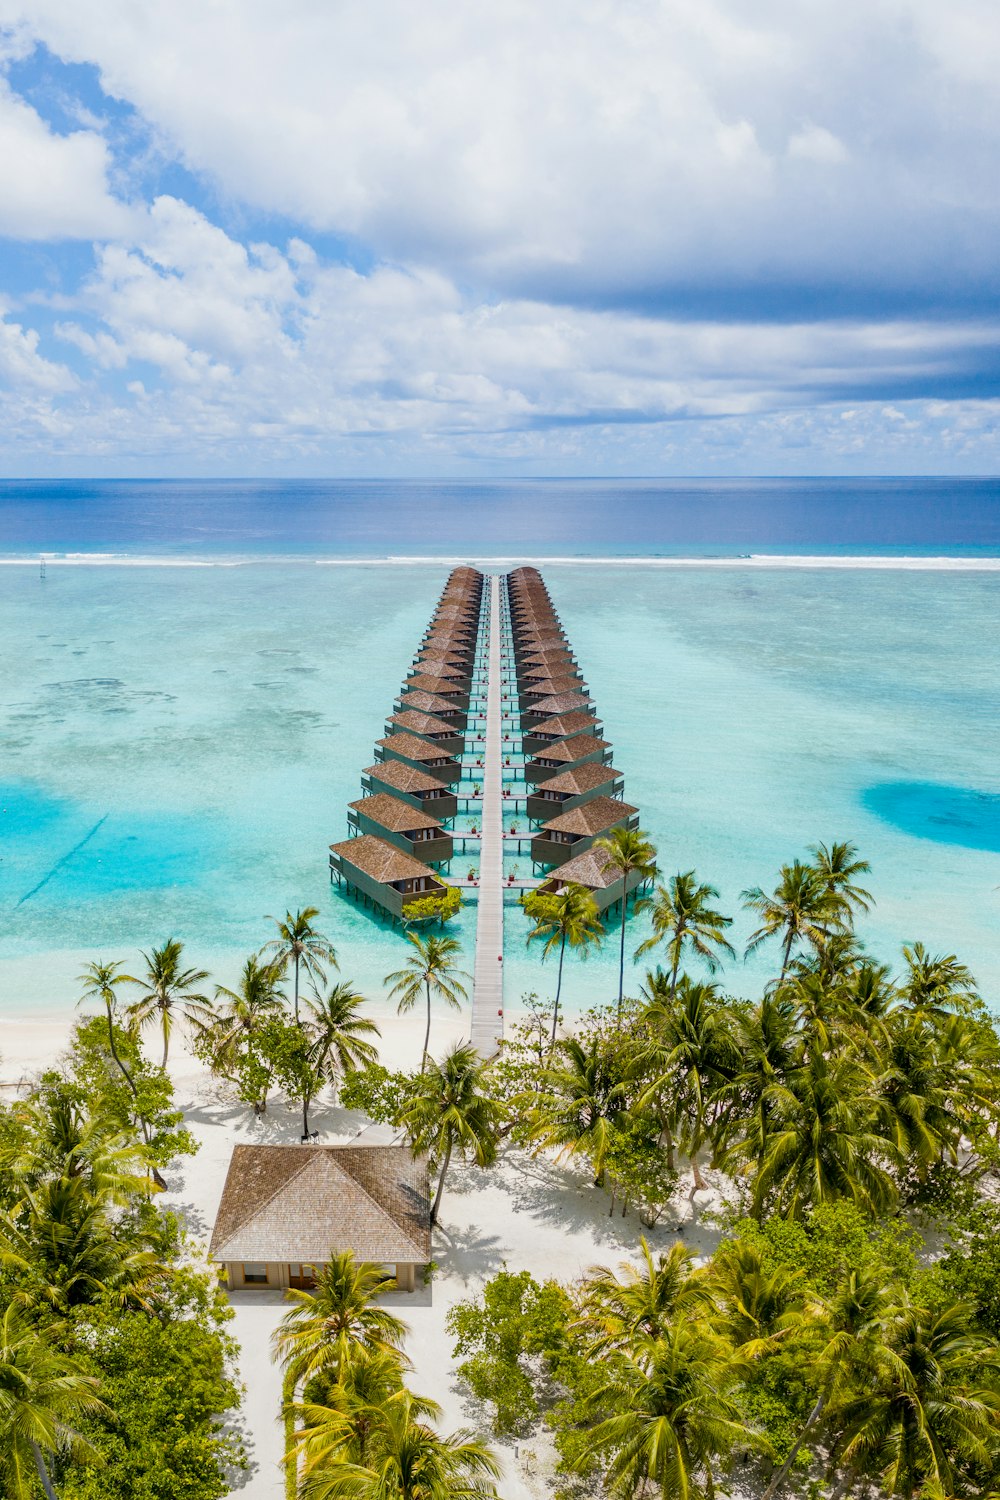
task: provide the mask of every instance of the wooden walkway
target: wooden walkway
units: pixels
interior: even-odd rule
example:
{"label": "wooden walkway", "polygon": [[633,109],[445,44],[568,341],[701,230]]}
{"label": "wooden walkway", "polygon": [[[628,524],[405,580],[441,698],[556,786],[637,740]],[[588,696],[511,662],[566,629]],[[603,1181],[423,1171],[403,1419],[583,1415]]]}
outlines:
{"label": "wooden walkway", "polygon": [[501,683],[502,643],[501,602],[502,578],[494,575],[488,579],[489,602],[488,677],[483,782],[477,927],[471,1029],[471,1041],[484,1058],[494,1055],[503,1029],[503,872],[502,709]]}

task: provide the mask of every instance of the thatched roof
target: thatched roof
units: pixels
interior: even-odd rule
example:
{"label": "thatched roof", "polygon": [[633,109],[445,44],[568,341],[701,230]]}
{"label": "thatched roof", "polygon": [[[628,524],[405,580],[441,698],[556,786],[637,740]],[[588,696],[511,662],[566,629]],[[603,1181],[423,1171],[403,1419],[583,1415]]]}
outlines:
{"label": "thatched roof", "polygon": [[397,733],[376,742],[382,749],[410,760],[427,762],[447,757],[447,752],[443,751],[440,745],[436,745],[429,741],[420,739],[408,733]]}
{"label": "thatched roof", "polygon": [[578,795],[600,786],[610,784],[620,779],[620,772],[602,762],[585,762],[546,780],[542,785],[544,789],[571,795]]}
{"label": "thatched roof", "polygon": [[587,712],[579,711],[564,713],[544,720],[536,726],[532,726],[524,731],[530,735],[538,735],[562,738],[583,732],[594,728],[595,722],[594,716]]}
{"label": "thatched roof", "polygon": [[236,1145],[232,1156],[211,1240],[210,1253],[218,1261],[325,1264],[334,1252],[352,1251],[357,1259],[378,1263],[426,1264],[431,1254],[430,1202],[427,1158],[414,1159],[407,1146]]}
{"label": "thatched roof", "polygon": [[350,864],[379,883],[387,885],[403,880],[428,877],[439,883],[438,878],[429,866],[381,838],[370,834],[365,834],[330,846],[330,852],[338,857],[345,864]]}
{"label": "thatched roof", "polygon": [[622,880],[621,873],[607,862],[607,856],[604,851],[591,848],[566,861],[539,889],[547,894],[557,894],[567,883],[579,884],[590,890],[605,890]]}
{"label": "thatched roof", "polygon": [[545,666],[564,663],[575,666],[576,664],[573,654],[568,647],[556,647],[527,651],[524,656],[524,665],[530,668],[531,664],[537,664]]}
{"label": "thatched roof", "polygon": [[567,675],[563,667],[555,666],[532,671],[522,683],[521,692],[526,695],[549,696],[568,694],[587,696],[588,688],[582,678]]}
{"label": "thatched roof", "polygon": [[565,693],[542,698],[525,706],[524,715],[551,716],[572,713],[577,710],[582,710],[584,704],[590,704],[591,700],[585,694],[577,693]]}
{"label": "thatched roof", "polygon": [[350,808],[381,827],[393,832],[408,832],[420,829],[432,828],[443,832],[439,821],[411,805],[386,793],[376,793],[349,804]]}
{"label": "thatched roof", "polygon": [[462,712],[453,701],[424,690],[417,689],[400,693],[400,710],[414,711],[426,714],[455,713]]}
{"label": "thatched roof", "polygon": [[420,735],[441,735],[454,736],[457,730],[453,724],[430,714],[404,709],[391,716],[389,722],[401,730]]}
{"label": "thatched roof", "polygon": [[443,675],[431,675],[420,672],[413,673],[407,680],[405,684],[405,691],[409,694],[417,694],[421,693],[438,696],[462,692],[459,686],[454,680],[458,673],[449,671]]}
{"label": "thatched roof", "polygon": [[625,822],[639,811],[637,807],[607,796],[601,796],[558,816],[542,824],[542,832],[557,831],[589,836],[596,835]]}
{"label": "thatched roof", "polygon": [[455,664],[449,654],[436,652],[419,653],[410,677],[420,675],[426,670],[438,678],[453,680],[457,683],[462,683],[469,677],[468,669]]}
{"label": "thatched roof", "polygon": [[432,790],[440,794],[445,792],[445,788],[439,780],[416,767],[411,766],[401,761],[391,759],[366,768],[362,774],[382,783],[393,786],[396,790],[413,794]]}
{"label": "thatched roof", "polygon": [[538,758],[571,764],[584,757],[612,748],[610,743],[594,735],[580,734],[545,746],[538,754]]}

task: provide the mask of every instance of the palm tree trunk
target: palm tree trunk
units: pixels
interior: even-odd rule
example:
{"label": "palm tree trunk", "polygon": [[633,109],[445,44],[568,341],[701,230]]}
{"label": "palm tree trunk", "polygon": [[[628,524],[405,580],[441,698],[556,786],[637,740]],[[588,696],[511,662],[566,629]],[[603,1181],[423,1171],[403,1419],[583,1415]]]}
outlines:
{"label": "palm tree trunk", "polygon": [[627,870],[623,877],[622,911],[621,915],[620,940],[619,987],[617,1006],[616,1023],[620,1027],[623,1005],[624,967],[626,918],[627,914]]}
{"label": "palm tree trunk", "polygon": [[450,1137],[439,1177],[434,1200],[431,1211],[430,1221],[433,1226],[438,1222],[438,1218],[446,1174],[449,1167],[453,1144],[452,1138]]}
{"label": "palm tree trunk", "polygon": [[294,975],[294,1018],[297,1026],[300,1020],[299,1007],[299,980],[300,956],[297,951],[294,956],[295,960]]}
{"label": "palm tree trunk", "polygon": [[36,1470],[47,1500],[59,1500],[49,1476],[40,1447],[33,1439],[31,1447]]}
{"label": "palm tree trunk", "polygon": [[783,947],[783,956],[781,969],[778,984],[779,989],[783,985],[789,963],[794,934],[790,929]]}
{"label": "palm tree trunk", "polygon": [[672,1003],[675,999],[681,954],[679,944],[676,950],[670,976],[670,997]]}
{"label": "palm tree trunk", "polygon": [[109,1044],[109,1048],[114,1061],[122,1074],[134,1098],[137,1098],[137,1090],[133,1079],[118,1053],[114,1038],[114,1030],[113,1017],[110,1003],[106,1003],[106,1008]]}
{"label": "palm tree trunk", "polygon": [[302,1097],[303,1121],[303,1140],[306,1141],[309,1137],[309,1125],[308,1112],[311,1094],[304,1090]]}
{"label": "palm tree trunk", "polygon": [[558,1023],[564,957],[566,942],[566,932],[563,931],[560,951],[557,981],[557,987],[554,1006],[554,1010],[549,1049],[550,1058],[554,1048]]}
{"label": "palm tree trunk", "polygon": [[161,1070],[166,1071],[169,1046],[169,1016],[168,1012],[165,1008],[162,1013],[163,1041],[163,1049],[161,1063]]}
{"label": "palm tree trunk", "polygon": [[772,1500],[784,1483],[806,1438],[821,1416],[827,1401],[829,1390],[822,1391],[792,1447],[784,1463],[763,1494],[762,1500]]}
{"label": "palm tree trunk", "polygon": [[420,1073],[424,1073],[429,1050],[429,1041],[431,1022],[431,998],[430,983],[429,979],[425,979],[427,1013],[425,1033]]}

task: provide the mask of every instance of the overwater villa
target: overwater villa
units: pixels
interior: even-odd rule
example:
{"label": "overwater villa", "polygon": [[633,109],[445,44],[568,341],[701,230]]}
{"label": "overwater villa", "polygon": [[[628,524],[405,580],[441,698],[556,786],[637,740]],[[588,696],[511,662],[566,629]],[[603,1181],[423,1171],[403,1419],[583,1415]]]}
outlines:
{"label": "overwater villa", "polygon": [[471,696],[467,681],[463,681],[456,676],[438,676],[417,672],[407,678],[402,686],[398,702],[415,695],[423,694],[455,709],[467,714]]}
{"label": "overwater villa", "polygon": [[561,714],[532,723],[530,719],[524,727],[522,740],[525,756],[533,756],[557,741],[584,733],[599,734],[602,722],[592,712],[580,710]]}
{"label": "overwater villa", "polygon": [[447,785],[462,779],[462,766],[452,755],[442,752],[441,747],[409,733],[400,732],[378,741],[375,748],[377,758],[400,760],[424,770]]}
{"label": "overwater villa", "polygon": [[468,715],[467,710],[452,699],[419,689],[408,690],[405,683],[397,701],[397,706],[400,711],[414,711],[438,717],[460,728],[464,728]]}
{"label": "overwater villa", "polygon": [[565,693],[560,695],[544,696],[526,702],[521,709],[522,726],[526,734],[531,734],[533,726],[545,720],[562,715],[580,712],[590,714],[596,721],[596,711],[590,698],[583,693]]}
{"label": "overwater villa", "polygon": [[608,796],[600,795],[585,803],[546,821],[531,841],[531,859],[536,866],[561,866],[573,856],[589,848],[596,838],[607,835],[614,827],[638,828],[638,809],[630,804]]}
{"label": "overwater villa", "polygon": [[[559,867],[557,872],[541,883],[537,889],[542,894],[559,895],[570,885],[581,886],[590,893],[601,913],[617,906],[626,890],[626,882],[618,871],[608,863],[606,854],[598,849],[591,848],[572,857]],[[631,895],[652,884],[652,880],[643,880],[638,871],[630,871],[627,882],[627,893]]]}
{"label": "overwater villa", "polygon": [[360,834],[373,834],[386,840],[430,865],[445,863],[453,857],[453,839],[434,817],[395,796],[380,791],[349,804],[348,825]]}
{"label": "overwater villa", "polygon": [[584,734],[571,737],[546,746],[535,753],[532,759],[526,761],[523,774],[527,783],[541,783],[572,766],[594,761],[610,764],[613,754],[613,745],[597,736]]}
{"label": "overwater villa", "polygon": [[624,779],[618,771],[600,761],[588,761],[556,774],[528,792],[526,810],[528,819],[536,823],[544,822],[561,812],[567,812],[599,796],[621,799],[624,791]]}
{"label": "overwater villa", "polygon": [[427,865],[382,837],[371,834],[361,835],[330,846],[329,861],[331,877],[396,920],[405,920],[407,906],[413,901],[447,894],[448,887]]}
{"label": "overwater villa", "polygon": [[361,782],[363,790],[372,795],[385,792],[422,810],[437,821],[446,822],[457,816],[458,800],[454,793],[434,776],[402,760],[388,759],[366,768],[362,773]]}
{"label": "overwater villa", "polygon": [[464,737],[457,726],[433,715],[404,709],[391,715],[386,725],[387,731],[391,733],[401,732],[424,739],[454,756],[462,756],[465,746]]}
{"label": "overwater villa", "polygon": [[224,1269],[229,1290],[313,1288],[317,1271],[336,1254],[350,1251],[358,1262],[374,1262],[403,1290],[413,1292],[417,1275],[431,1260],[430,1196],[427,1159],[413,1156],[407,1145],[354,1145],[344,1146],[239,1144],[234,1147],[210,1242],[210,1256]]}

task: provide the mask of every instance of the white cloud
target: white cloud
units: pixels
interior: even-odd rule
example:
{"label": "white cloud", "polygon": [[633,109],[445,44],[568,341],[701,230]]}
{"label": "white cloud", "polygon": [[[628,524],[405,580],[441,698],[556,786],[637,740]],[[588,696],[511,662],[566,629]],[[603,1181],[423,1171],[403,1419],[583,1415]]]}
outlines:
{"label": "white cloud", "polygon": [[1000,126],[993,106],[998,42],[994,0],[954,0],[945,14],[930,0],[844,0],[834,8],[794,0],[629,0],[613,7],[604,0],[476,0],[459,7],[450,0],[370,0],[364,5],[333,6],[318,0],[173,0],[168,6],[130,0],[0,0],[0,14],[26,26],[64,57],[96,63],[108,90],[134,103],[190,167],[212,174],[227,194],[317,228],[361,235],[378,253],[474,274],[493,287],[615,295],[654,284],[787,279],[839,284],[888,276],[895,285],[932,279],[935,266],[954,266],[956,277],[990,268],[997,229],[996,159]]}
{"label": "white cloud", "polygon": [[111,196],[108,187],[109,154],[103,138],[92,130],[80,130],[64,136],[55,135],[35,111],[0,81],[0,234],[27,240],[45,240],[66,237],[99,237],[126,230],[129,212]]}

